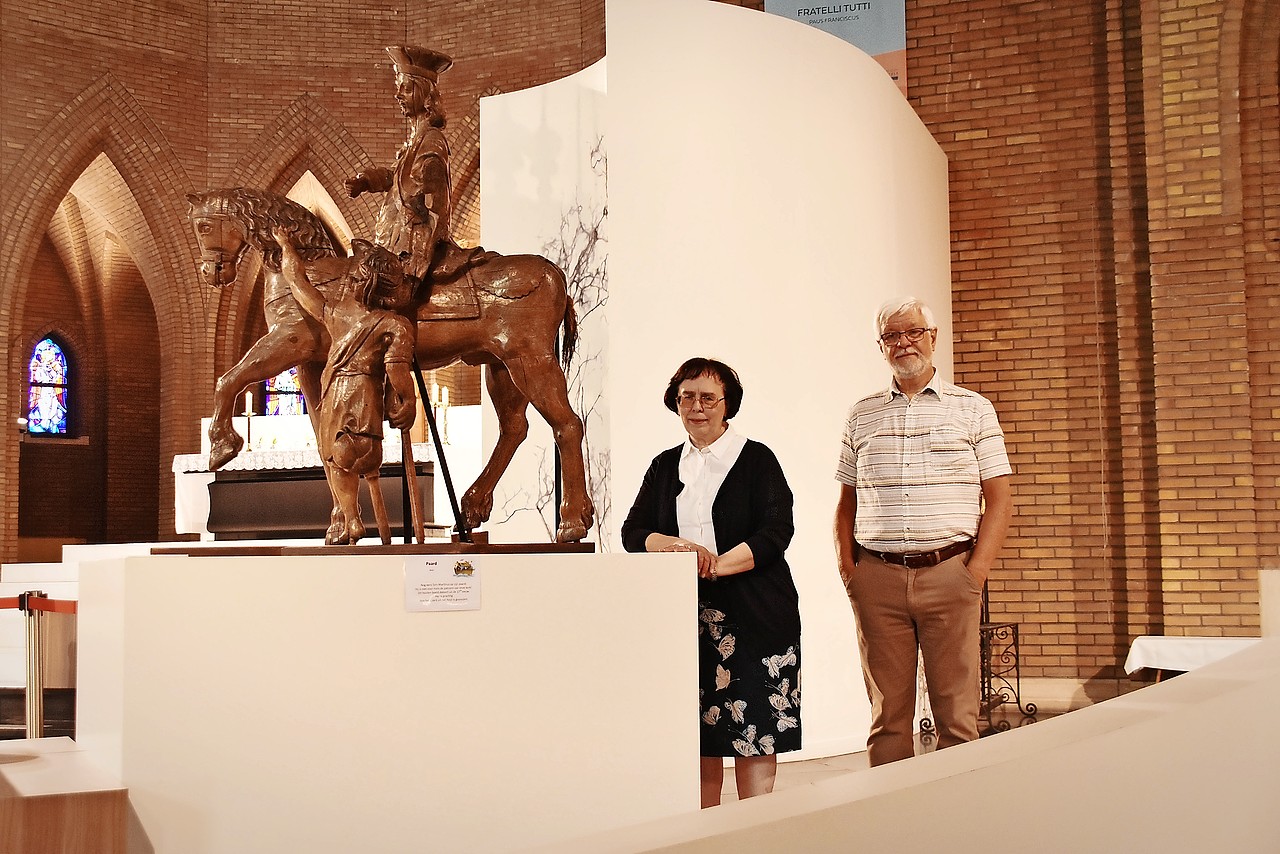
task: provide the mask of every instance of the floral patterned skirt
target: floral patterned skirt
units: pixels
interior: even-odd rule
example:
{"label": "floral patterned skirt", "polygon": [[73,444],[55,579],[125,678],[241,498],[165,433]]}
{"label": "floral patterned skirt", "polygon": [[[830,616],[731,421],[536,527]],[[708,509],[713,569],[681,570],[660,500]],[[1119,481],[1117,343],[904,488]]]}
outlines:
{"label": "floral patterned skirt", "polygon": [[736,623],[731,615],[706,602],[699,602],[699,672],[701,719],[701,756],[759,756],[798,750],[801,746],[800,689],[800,640],[798,636],[777,637],[767,630],[756,631]]}

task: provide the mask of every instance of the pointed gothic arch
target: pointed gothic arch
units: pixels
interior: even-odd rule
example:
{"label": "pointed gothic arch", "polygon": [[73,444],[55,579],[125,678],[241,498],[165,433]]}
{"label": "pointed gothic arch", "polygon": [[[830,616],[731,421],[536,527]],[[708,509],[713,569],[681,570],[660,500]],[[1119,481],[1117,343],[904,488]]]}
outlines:
{"label": "pointed gothic arch", "polygon": [[4,292],[12,307],[24,301],[33,250],[74,182],[99,155],[105,154],[120,174],[132,197],[137,201],[146,229],[131,244],[159,315],[193,329],[203,315],[194,280],[194,238],[186,233],[181,191],[189,185],[185,172],[162,134],[127,89],[108,73],[69,102],[29,145],[13,171],[9,190],[0,209],[7,226],[8,239],[0,249],[0,281],[12,286]]}
{"label": "pointed gothic arch", "polygon": [[[11,379],[0,385],[0,409],[11,410],[21,392],[14,368],[22,355],[14,345],[16,333],[22,328],[38,251],[72,186],[101,154],[108,158],[138,210],[136,229],[126,237],[161,329],[172,333],[159,336],[161,405],[176,415],[166,424],[185,425],[194,418],[190,378],[200,378],[206,354],[192,352],[190,343],[204,340],[205,313],[194,274],[194,236],[188,232],[179,202],[188,182],[181,165],[159,129],[124,85],[108,73],[97,79],[63,107],[24,150],[6,177],[6,192],[0,200],[0,221],[6,222],[6,239],[0,246],[0,334]],[[0,493],[13,502],[19,480],[15,465],[0,472]],[[170,455],[184,442],[175,425],[162,436],[160,458]],[[0,542],[16,542],[16,532],[10,528],[17,513],[0,512]],[[10,460],[18,457],[17,436],[8,430],[0,440],[0,453]],[[156,478],[161,480],[158,460]]]}

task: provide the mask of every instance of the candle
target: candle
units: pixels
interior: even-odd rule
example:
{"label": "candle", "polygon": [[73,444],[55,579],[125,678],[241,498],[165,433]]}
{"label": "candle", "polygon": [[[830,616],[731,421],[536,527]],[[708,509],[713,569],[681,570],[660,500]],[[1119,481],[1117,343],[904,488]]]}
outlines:
{"label": "candle", "polygon": [[441,393],[441,402],[444,407],[448,407],[449,403],[449,390],[447,386],[442,388]]}
{"label": "candle", "polygon": [[438,405],[440,402],[440,386],[433,380],[431,388],[431,401],[433,405]]}
{"label": "candle", "polygon": [[252,412],[252,391],[246,391],[244,399],[245,401],[245,409],[244,411],[246,416]]}

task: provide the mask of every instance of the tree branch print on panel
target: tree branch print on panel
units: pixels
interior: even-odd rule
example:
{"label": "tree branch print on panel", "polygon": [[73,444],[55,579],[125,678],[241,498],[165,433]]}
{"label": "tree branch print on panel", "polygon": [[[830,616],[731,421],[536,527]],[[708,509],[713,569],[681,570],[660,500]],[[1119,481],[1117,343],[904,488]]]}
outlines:
{"label": "tree branch print on panel", "polygon": [[[607,370],[608,329],[606,308],[608,300],[607,243],[607,157],[602,136],[592,146],[589,161],[600,200],[582,201],[580,194],[562,215],[558,235],[543,245],[541,253],[564,271],[569,295],[573,299],[578,321],[579,336],[575,357],[565,370],[571,404],[583,422],[587,488],[596,510],[595,541],[600,551],[611,551],[610,457],[608,408],[604,393]],[[536,485],[510,495],[500,509],[504,522],[524,510],[537,512],[549,534],[555,533],[554,461],[546,449],[541,450]]]}

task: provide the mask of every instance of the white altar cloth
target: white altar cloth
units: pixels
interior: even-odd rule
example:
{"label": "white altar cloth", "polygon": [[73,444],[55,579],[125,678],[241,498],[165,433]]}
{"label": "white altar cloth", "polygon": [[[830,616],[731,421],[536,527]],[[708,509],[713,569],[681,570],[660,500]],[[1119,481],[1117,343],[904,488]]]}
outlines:
{"label": "white altar cloth", "polygon": [[1228,637],[1140,636],[1134,640],[1125,663],[1125,671],[1130,675],[1143,668],[1165,671],[1188,672],[1219,660],[1259,642],[1260,638]]}
{"label": "white altar cloth", "polygon": [[[221,471],[269,470],[281,470],[322,467],[322,462],[316,447],[262,450],[242,453],[222,467]],[[175,455],[171,468],[175,474],[190,473],[210,473],[207,453]],[[386,438],[383,443],[383,465],[400,463],[402,458],[402,444]],[[412,447],[414,462],[426,462],[432,459],[430,443],[414,443]]]}

